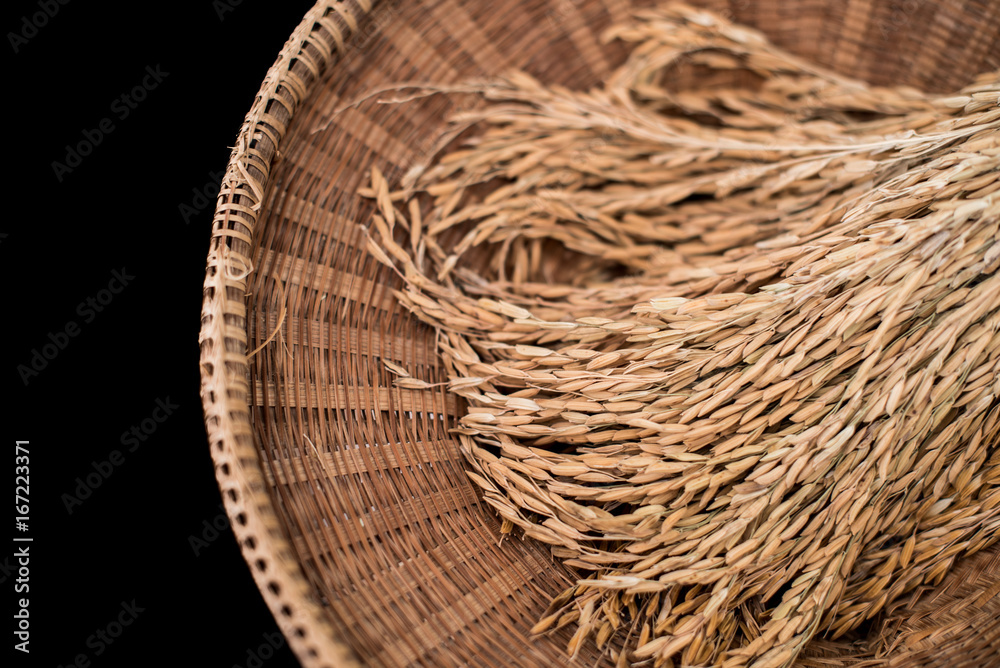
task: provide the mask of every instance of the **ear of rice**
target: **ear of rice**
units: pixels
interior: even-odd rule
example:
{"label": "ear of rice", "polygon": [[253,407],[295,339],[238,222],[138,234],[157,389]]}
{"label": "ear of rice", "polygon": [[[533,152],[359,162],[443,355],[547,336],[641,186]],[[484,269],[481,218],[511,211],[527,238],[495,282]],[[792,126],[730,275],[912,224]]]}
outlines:
{"label": "ear of rice", "polygon": [[[845,635],[916,587],[942,579],[956,559],[995,542],[1000,534],[1000,276],[1000,73],[987,73],[954,96],[938,97],[907,89],[875,88],[837,76],[778,50],[757,33],[681,4],[640,13],[608,35],[634,46],[631,57],[599,88],[581,92],[546,86],[521,72],[461,90],[481,93],[484,105],[463,113],[447,136],[474,125],[479,133],[419,170],[399,193],[375,170],[370,192],[380,211],[371,226],[378,259],[405,277],[400,299],[414,314],[439,329],[439,352],[452,378],[447,387],[470,405],[457,431],[474,479],[505,524],[553,546],[553,553],[581,574],[578,584],[555,599],[535,631],[576,624],[570,655],[585,642],[624,646],[620,660],[660,666],[788,667],[810,637]],[[750,73],[756,85],[673,90],[671,72],[693,65],[711,72]],[[422,382],[393,367],[407,386]]]}

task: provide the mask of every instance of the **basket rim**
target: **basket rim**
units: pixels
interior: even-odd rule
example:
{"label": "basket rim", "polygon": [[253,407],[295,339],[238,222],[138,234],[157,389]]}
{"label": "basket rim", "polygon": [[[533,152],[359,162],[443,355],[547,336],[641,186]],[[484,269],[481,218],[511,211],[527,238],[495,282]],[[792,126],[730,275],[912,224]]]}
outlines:
{"label": "basket rim", "polygon": [[244,558],[263,599],[301,665],[307,668],[360,667],[363,663],[325,611],[296,556],[291,539],[269,490],[251,426],[246,294],[250,276],[254,273],[251,248],[259,233],[258,216],[273,185],[272,168],[281,158],[279,151],[295,113],[321,82],[321,75],[347,54],[361,22],[381,0],[317,0],[297,25],[266,74],[241,127],[221,181],[214,212],[205,277],[199,337],[201,397],[210,453],[227,516]]}
{"label": "basket rim", "polygon": [[259,212],[271,183],[271,168],[280,157],[278,151],[295,111],[317,84],[321,74],[344,54],[349,38],[377,0],[318,0],[293,31],[268,71],[242,125],[222,179],[214,213],[204,286],[199,338],[201,394],[206,429],[216,477],[229,521],[258,589],[296,657],[305,668],[336,666],[352,668],[363,665],[329,622],[300,565],[265,484],[266,479],[253,441],[250,419],[245,297],[248,279],[253,271],[250,255]]}

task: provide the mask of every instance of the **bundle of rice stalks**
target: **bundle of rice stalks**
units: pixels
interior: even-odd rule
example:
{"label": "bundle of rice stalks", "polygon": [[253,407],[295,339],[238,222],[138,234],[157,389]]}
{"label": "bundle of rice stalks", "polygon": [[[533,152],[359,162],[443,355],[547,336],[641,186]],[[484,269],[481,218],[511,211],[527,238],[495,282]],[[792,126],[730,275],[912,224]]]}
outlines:
{"label": "bundle of rice stalks", "polygon": [[[1000,625],[996,624],[1000,616],[1000,553],[994,548],[963,559],[951,570],[939,585],[920,587],[885,609],[875,632],[847,647],[845,642],[817,639],[811,642],[796,661],[797,668],[900,668],[916,666],[923,668],[982,668],[996,665],[1000,654]],[[970,643],[970,638],[983,639],[979,648]]]}
{"label": "bundle of rice stalks", "polygon": [[[639,14],[607,35],[635,45],[628,60],[602,87],[582,92],[546,86],[523,73],[445,90],[479,94],[486,104],[459,114],[430,164],[411,171],[395,193],[376,168],[365,194],[377,200],[369,250],[406,282],[398,299],[439,332],[439,352],[450,372],[449,389],[469,402],[458,432],[474,478],[510,533],[515,526],[582,574],[578,584],[556,597],[535,632],[576,624],[569,652],[593,640],[621,665],[787,667],[813,635],[842,636],[915,588],[941,580],[957,558],[997,541],[1000,514],[1000,73],[985,75],[953,97],[866,86],[805,63],[773,47],[760,34],[681,4]],[[680,91],[670,85],[679,69],[697,72],[705,87]],[[426,385],[390,364],[404,388]]]}

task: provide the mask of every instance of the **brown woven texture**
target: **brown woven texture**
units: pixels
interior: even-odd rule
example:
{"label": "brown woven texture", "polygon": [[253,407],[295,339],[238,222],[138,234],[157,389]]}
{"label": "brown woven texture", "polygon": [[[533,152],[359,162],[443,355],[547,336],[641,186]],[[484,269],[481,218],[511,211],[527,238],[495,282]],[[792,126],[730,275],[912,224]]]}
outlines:
{"label": "brown woven texture", "polygon": [[[621,45],[601,43],[600,32],[640,4],[619,0],[385,2],[371,8],[367,0],[321,1],[304,18],[269,71],[238,137],[218,200],[208,261],[200,340],[203,404],[216,475],[240,546],[265,599],[303,666],[520,666],[607,665],[608,659],[588,645],[574,662],[563,651],[572,629],[536,640],[528,633],[549,601],[576,578],[534,541],[500,537],[498,520],[464,473],[465,462],[449,432],[462,408],[443,387],[420,391],[396,388],[383,362],[400,364],[431,383],[442,379],[432,331],[399,307],[391,293],[400,281],[368,254],[360,226],[373,207],[355,193],[376,163],[392,183],[427,156],[450,112],[475,100],[456,95],[431,96],[403,104],[380,104],[390,93],[353,103],[382,86],[404,82],[451,83],[519,67],[541,80],[580,89],[599,83],[626,55]],[[1000,3],[877,0],[693,2],[763,31],[777,45],[851,76],[879,84],[906,84],[933,91],[955,90],[979,72],[1000,67]],[[1000,554],[995,548],[963,560],[939,586],[917,593],[874,619],[864,633],[834,642],[817,639],[800,656],[800,666],[984,667],[1000,665]]]}

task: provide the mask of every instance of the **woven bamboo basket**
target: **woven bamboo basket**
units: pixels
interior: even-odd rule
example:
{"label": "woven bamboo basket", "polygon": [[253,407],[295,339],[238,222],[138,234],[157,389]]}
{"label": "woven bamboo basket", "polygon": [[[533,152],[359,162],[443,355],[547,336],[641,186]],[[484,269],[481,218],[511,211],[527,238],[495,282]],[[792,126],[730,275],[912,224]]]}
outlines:
{"label": "woven bamboo basket", "polygon": [[[370,0],[323,0],[307,13],[268,73],[241,130],[217,201],[205,285],[201,338],[202,398],[216,474],[236,536],[266,602],[303,666],[517,666],[608,665],[610,660],[589,646],[572,662],[563,651],[572,629],[537,639],[528,632],[552,597],[575,579],[542,545],[516,538],[501,539],[498,521],[464,473],[464,460],[448,431],[462,407],[443,388],[415,391],[396,388],[382,361],[401,363],[427,381],[441,380],[433,333],[393,301],[398,279],[368,255],[360,226],[373,205],[355,194],[375,163],[392,182],[426,157],[449,111],[475,101],[456,95],[431,96],[403,104],[380,104],[377,98],[351,104],[381,86],[401,82],[454,82],[519,66],[541,80],[581,89],[595,84],[626,56],[621,45],[601,43],[600,32],[633,8],[627,0],[448,0],[369,4]],[[984,0],[925,2],[921,0],[700,0],[695,3],[762,30],[780,46],[846,74],[879,84],[906,84],[932,91],[955,90],[979,72],[1000,67],[1000,3]],[[1000,553],[995,549],[966,558],[938,587],[917,591],[849,639],[815,640],[799,657],[800,666],[942,666],[976,668],[1000,666]]]}

